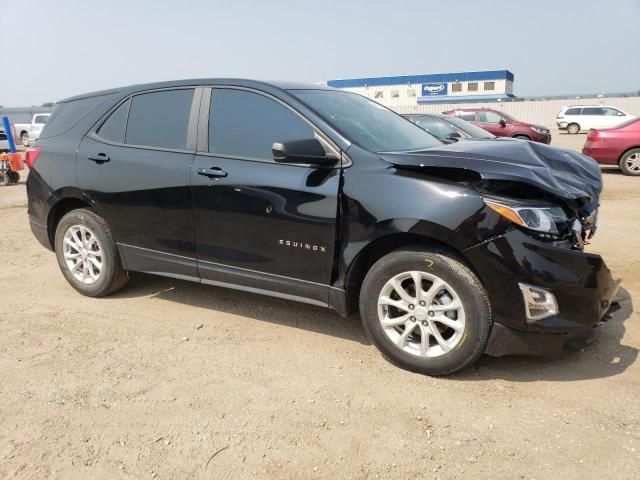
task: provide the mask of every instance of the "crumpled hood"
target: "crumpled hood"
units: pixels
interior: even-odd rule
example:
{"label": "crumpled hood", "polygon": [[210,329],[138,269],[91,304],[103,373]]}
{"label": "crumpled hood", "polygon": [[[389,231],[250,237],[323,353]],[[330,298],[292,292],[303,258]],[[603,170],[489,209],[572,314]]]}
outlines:
{"label": "crumpled hood", "polygon": [[525,183],[543,190],[563,199],[583,201],[597,205],[602,186],[602,179],[599,166],[593,159],[571,150],[557,148],[535,142],[509,139],[498,139],[490,141],[472,141],[458,142],[412,153],[384,153],[378,154],[382,159],[398,168],[406,167],[414,170],[425,167],[458,168],[475,172],[484,180],[501,180]]}

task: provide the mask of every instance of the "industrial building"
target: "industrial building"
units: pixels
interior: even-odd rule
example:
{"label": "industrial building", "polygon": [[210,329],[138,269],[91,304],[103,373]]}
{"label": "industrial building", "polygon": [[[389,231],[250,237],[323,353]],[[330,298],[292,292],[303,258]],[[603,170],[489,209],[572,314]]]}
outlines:
{"label": "industrial building", "polygon": [[347,90],[363,95],[391,108],[405,108],[423,104],[469,102],[493,102],[513,99],[513,85],[514,77],[513,73],[507,70],[498,70],[494,71],[484,71],[415,75],[330,80],[326,84],[331,87]]}

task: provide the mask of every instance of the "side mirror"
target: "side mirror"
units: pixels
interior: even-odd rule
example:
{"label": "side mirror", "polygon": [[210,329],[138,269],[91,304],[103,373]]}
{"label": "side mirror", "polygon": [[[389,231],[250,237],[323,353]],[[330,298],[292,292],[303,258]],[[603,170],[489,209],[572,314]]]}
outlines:
{"label": "side mirror", "polygon": [[621,112],[619,112],[618,111],[617,116],[623,116],[625,115]]}
{"label": "side mirror", "polygon": [[272,150],[274,161],[278,163],[307,164],[318,166],[333,166],[340,160],[333,155],[326,153],[321,143],[316,139],[304,139],[302,140],[292,140],[284,142],[275,142],[272,146]]}
{"label": "side mirror", "polygon": [[457,132],[452,132],[443,140],[448,143],[453,143],[458,141],[461,137],[461,135]]}
{"label": "side mirror", "polygon": [[500,119],[499,124],[502,128],[505,128],[507,124],[505,120],[504,119]]}

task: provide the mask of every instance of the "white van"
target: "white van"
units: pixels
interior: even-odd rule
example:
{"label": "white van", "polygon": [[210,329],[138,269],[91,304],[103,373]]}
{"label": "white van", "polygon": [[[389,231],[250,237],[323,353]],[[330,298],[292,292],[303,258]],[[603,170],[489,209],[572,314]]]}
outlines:
{"label": "white van", "polygon": [[566,129],[568,133],[576,134],[583,130],[613,127],[635,117],[626,113],[618,108],[600,105],[586,105],[584,106],[576,106],[564,107],[558,114],[556,118],[556,122],[559,129]]}

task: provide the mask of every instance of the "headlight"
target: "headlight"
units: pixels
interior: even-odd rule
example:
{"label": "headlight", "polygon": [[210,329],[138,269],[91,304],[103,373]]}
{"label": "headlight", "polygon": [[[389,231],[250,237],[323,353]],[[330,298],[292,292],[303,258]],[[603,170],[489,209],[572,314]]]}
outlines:
{"label": "headlight", "polygon": [[549,132],[549,130],[545,128],[535,127],[531,127],[534,131],[540,134],[548,134]]}
{"label": "headlight", "polygon": [[529,205],[525,203],[519,203],[485,198],[484,201],[486,205],[504,217],[516,224],[522,227],[539,232],[557,235],[559,234],[558,225],[566,224],[569,220],[562,208],[556,205],[548,204],[535,204]]}

